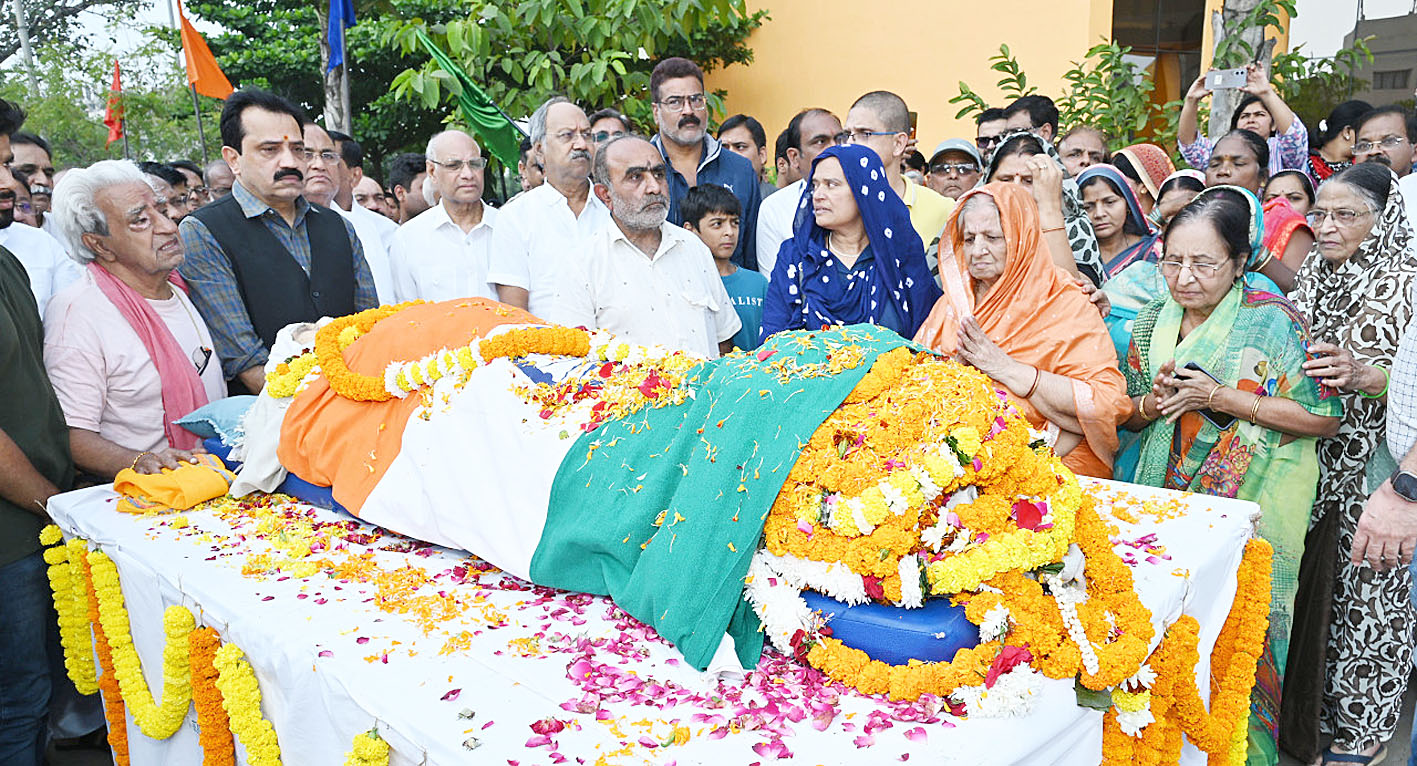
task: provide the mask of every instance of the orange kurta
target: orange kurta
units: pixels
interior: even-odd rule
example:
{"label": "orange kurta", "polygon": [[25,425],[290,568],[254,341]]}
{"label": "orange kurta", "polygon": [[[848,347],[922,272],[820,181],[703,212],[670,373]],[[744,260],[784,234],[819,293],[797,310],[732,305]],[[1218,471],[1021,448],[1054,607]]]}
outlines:
{"label": "orange kurta", "polygon": [[[292,473],[313,484],[332,487],[334,498],[355,516],[400,449],[404,430],[410,416],[422,401],[419,394],[380,402],[362,402],[344,398],[332,390],[326,377],[320,376],[294,398],[284,418],[278,451],[279,463]],[[445,348],[455,349],[483,336],[502,324],[542,324],[531,313],[486,299],[470,298],[413,306],[381,321],[344,351],[344,360],[351,371],[381,378],[389,362],[416,360]]]}
{"label": "orange kurta", "polygon": [[[1079,474],[1110,478],[1112,459],[1118,444],[1116,428],[1130,413],[1131,405],[1110,337],[1099,313],[1070,276],[1053,263],[1042,240],[1037,207],[1028,191],[1014,184],[990,183],[961,196],[942,236],[940,272],[945,291],[916,335],[914,340],[951,356],[957,351],[960,321],[971,314],[991,340],[1013,359],[1072,380],[1076,415],[1084,431],[1082,442],[1063,458],[1063,463]],[[959,219],[969,197],[987,194],[998,207],[1008,252],[1004,273],[978,303],[968,274]],[[1037,427],[1044,423],[1044,416],[1027,401],[1019,401],[1020,411]],[[954,256],[952,269],[946,247]]]}

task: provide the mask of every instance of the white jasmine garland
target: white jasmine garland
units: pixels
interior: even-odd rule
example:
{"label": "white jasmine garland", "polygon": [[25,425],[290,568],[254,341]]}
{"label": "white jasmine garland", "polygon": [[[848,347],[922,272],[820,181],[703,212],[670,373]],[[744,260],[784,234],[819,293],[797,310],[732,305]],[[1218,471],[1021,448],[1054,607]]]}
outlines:
{"label": "white jasmine garland", "polygon": [[1156,722],[1149,705],[1144,708],[1135,712],[1118,711],[1116,717],[1120,730],[1125,734],[1132,737],[1140,737],[1147,726]]}
{"label": "white jasmine garland", "polygon": [[798,631],[815,632],[815,616],[800,595],[800,589],[790,585],[775,572],[764,556],[766,552],[760,549],[753,558],[745,580],[744,595],[761,621],[766,635],[777,650],[792,654],[791,639]]}
{"label": "white jasmine garland", "polygon": [[1084,595],[1074,588],[1063,584],[1062,579],[1055,575],[1045,575],[1043,581],[1050,589],[1058,605],[1060,614],[1071,640],[1078,646],[1084,668],[1090,674],[1096,675],[1100,669],[1100,663],[1095,650],[1078,615],[1076,607],[1084,599]]}
{"label": "white jasmine garland", "polygon": [[1012,619],[1009,610],[1002,604],[998,604],[986,613],[979,627],[980,641],[986,642],[1002,638],[1009,630],[1012,624]]}
{"label": "white jasmine garland", "polygon": [[844,564],[823,562],[792,556],[778,556],[761,549],[754,555],[754,560],[760,560],[781,581],[798,591],[809,588],[850,605],[864,604],[870,601],[861,577]]}
{"label": "white jasmine garland", "polygon": [[951,696],[966,706],[969,715],[984,718],[1001,718],[1022,716],[1030,713],[1039,698],[1044,676],[1029,666],[1021,664],[997,678],[993,687],[987,688],[983,685],[958,687]]}
{"label": "white jasmine garland", "polygon": [[898,605],[908,609],[918,608],[922,606],[924,597],[920,582],[920,570],[919,560],[916,555],[901,556],[898,566],[898,572],[901,583],[901,599]]}

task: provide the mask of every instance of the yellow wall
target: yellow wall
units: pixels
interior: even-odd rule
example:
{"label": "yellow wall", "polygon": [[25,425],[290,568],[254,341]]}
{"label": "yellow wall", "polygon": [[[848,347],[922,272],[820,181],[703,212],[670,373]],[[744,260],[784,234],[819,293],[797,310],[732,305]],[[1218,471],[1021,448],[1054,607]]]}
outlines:
{"label": "yellow wall", "polygon": [[806,107],[824,107],[843,117],[856,97],[878,88],[898,93],[919,116],[918,133],[920,151],[927,154],[939,141],[951,137],[975,137],[973,120],[953,118],[961,106],[949,104],[962,79],[994,105],[1007,104],[994,84],[1001,75],[989,69],[989,59],[1006,42],[1040,92],[1054,96],[1062,91],[1062,74],[1094,44],[1111,34],[1112,0],[986,0],[966,3],[961,0],[749,0],[750,9],[766,8],[772,17],[749,39],[756,60],[749,66],[736,65],[709,75],[708,86],[728,91],[725,116],[740,112],[755,116],[765,125],[770,145],[795,113]]}

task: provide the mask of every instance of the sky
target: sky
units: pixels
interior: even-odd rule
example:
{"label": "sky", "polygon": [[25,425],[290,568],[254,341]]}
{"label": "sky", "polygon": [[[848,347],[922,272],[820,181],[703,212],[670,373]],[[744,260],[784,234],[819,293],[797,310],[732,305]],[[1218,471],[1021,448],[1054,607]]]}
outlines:
{"label": "sky", "polygon": [[[1356,17],[1356,11],[1359,0],[1298,0],[1297,5],[1298,14],[1291,26],[1291,46],[1303,43],[1305,52],[1311,56],[1330,56],[1342,46],[1344,36],[1352,31]],[[1365,18],[1374,19],[1403,15],[1413,10],[1414,0],[1363,0]]]}

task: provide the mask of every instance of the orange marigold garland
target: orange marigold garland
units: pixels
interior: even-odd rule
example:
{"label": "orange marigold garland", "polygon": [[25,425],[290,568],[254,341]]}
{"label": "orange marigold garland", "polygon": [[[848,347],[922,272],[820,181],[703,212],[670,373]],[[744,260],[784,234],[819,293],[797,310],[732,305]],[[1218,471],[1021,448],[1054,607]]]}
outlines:
{"label": "orange marigold garland", "polygon": [[230,729],[230,722],[222,702],[222,696],[216,685],[218,674],[213,662],[217,650],[221,644],[219,634],[209,626],[193,630],[189,635],[189,646],[191,661],[191,682],[199,732],[199,743],[203,751],[203,766],[227,766],[235,763],[234,741]]}
{"label": "orange marigold garland", "polygon": [[393,396],[386,390],[383,377],[358,374],[349,369],[343,357],[344,349],[361,335],[366,333],[379,322],[409,307],[423,303],[423,301],[410,301],[404,303],[382,306],[335,319],[317,330],[314,352],[322,373],[329,382],[331,389],[345,398],[358,401],[378,402],[390,400]]}
{"label": "orange marigold garland", "polygon": [[478,342],[478,350],[485,363],[497,358],[517,358],[532,354],[586,356],[590,350],[590,335],[584,330],[560,327],[533,327],[512,329]]}
{"label": "orange marigold garland", "polygon": [[91,571],[86,559],[80,558],[79,567],[87,584],[88,616],[91,624],[101,672],[98,681],[102,696],[107,726],[107,738],[117,766],[129,766],[130,762],[128,747],[127,719],[123,700],[117,679],[113,657],[100,621],[98,600],[92,579]]}

